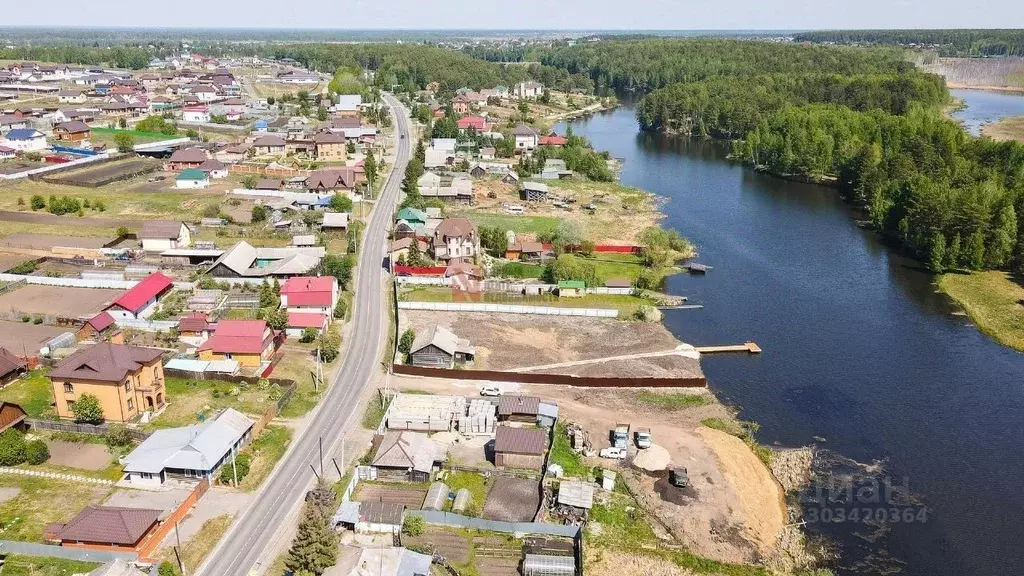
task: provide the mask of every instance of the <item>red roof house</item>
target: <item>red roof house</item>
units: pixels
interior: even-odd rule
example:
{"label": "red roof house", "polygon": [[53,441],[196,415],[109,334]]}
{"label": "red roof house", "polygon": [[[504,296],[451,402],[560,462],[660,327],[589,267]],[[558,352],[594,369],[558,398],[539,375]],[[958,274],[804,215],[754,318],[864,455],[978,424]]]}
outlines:
{"label": "red roof house", "polygon": [[330,314],[336,305],[338,298],[338,283],[335,277],[331,276],[312,277],[308,276],[291,277],[280,287],[281,306],[291,312],[314,312]]}
{"label": "red roof house", "polygon": [[209,330],[209,324],[207,314],[199,312],[193,312],[179,320],[179,324],[178,328],[179,334],[189,336],[198,336]]}
{"label": "red roof house", "polygon": [[457,121],[458,130],[465,130],[472,128],[479,132],[485,132],[487,127],[486,121],[483,117],[477,116],[464,116]]}
{"label": "red roof house", "polygon": [[68,523],[50,523],[44,530],[46,539],[58,541],[65,547],[98,548],[102,549],[119,548],[135,549],[142,541],[158,524],[162,510],[105,506],[87,506]]}
{"label": "red roof house", "polygon": [[553,132],[548,135],[540,138],[538,144],[542,146],[565,146],[568,142],[567,138],[560,136]]}
{"label": "red roof house", "polygon": [[132,319],[146,317],[154,308],[159,298],[173,287],[172,279],[160,272],[155,272],[118,297],[106,310],[111,316]]}
{"label": "red roof house", "polygon": [[289,312],[286,333],[290,336],[299,336],[304,329],[309,328],[313,328],[320,332],[327,328],[329,319],[328,315],[319,313],[303,313]]}
{"label": "red roof house", "polygon": [[220,320],[212,336],[197,349],[201,360],[236,360],[243,366],[259,366],[261,362],[269,360],[274,353],[276,334],[264,320]]}

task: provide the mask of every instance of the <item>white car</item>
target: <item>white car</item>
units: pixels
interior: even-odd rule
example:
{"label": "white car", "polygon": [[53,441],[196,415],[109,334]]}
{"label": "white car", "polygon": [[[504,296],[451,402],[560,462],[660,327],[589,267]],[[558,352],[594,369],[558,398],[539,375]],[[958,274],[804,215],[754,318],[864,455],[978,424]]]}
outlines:
{"label": "white car", "polygon": [[600,458],[616,459],[625,459],[628,454],[628,450],[625,448],[610,447],[602,449],[599,453]]}
{"label": "white car", "polygon": [[480,390],[480,395],[483,396],[495,396],[493,397],[501,396],[503,393],[502,389],[496,385],[483,385]]}

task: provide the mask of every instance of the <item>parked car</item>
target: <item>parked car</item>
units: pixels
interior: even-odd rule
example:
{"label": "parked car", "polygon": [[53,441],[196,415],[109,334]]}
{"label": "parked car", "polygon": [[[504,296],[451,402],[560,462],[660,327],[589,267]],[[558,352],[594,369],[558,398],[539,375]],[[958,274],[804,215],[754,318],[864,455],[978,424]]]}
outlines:
{"label": "parked car", "polygon": [[480,396],[501,396],[503,393],[502,389],[497,385],[489,384],[491,385],[485,385],[481,387],[480,392]]}
{"label": "parked car", "polygon": [[628,454],[627,448],[610,447],[602,449],[599,453],[600,458],[616,459],[625,459]]}
{"label": "parked car", "polygon": [[635,442],[638,448],[643,449],[649,448],[652,444],[652,436],[649,428],[641,428],[636,430],[635,435]]}

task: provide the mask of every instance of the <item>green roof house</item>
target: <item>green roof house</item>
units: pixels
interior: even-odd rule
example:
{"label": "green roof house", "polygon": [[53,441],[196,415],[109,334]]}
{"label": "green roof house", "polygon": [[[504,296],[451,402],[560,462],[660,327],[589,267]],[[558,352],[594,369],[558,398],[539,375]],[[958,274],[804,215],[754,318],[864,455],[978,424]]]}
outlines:
{"label": "green roof house", "polygon": [[577,280],[558,281],[558,293],[559,297],[581,297],[585,295],[585,282]]}
{"label": "green roof house", "polygon": [[208,174],[196,169],[185,169],[176,178],[176,188],[183,189],[189,189],[204,188],[208,187],[210,182]]}
{"label": "green roof house", "polygon": [[423,211],[411,207],[407,207],[400,210],[396,215],[396,220],[404,220],[410,224],[415,225],[424,225],[428,217]]}

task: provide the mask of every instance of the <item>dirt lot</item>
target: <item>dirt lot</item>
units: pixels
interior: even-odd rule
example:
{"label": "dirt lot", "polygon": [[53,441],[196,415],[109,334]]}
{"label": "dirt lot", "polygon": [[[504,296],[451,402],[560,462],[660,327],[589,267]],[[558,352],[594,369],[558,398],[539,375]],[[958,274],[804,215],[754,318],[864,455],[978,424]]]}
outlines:
{"label": "dirt lot", "polygon": [[100,249],[115,238],[91,237],[77,237],[27,233],[15,233],[0,238],[0,245],[5,246],[43,250],[49,250],[56,246],[77,248]]}
{"label": "dirt lot", "polygon": [[[60,334],[69,330],[65,328],[27,323],[0,320],[0,346],[13,351],[20,351],[24,350],[29,354],[38,353],[39,348],[48,340]],[[4,296],[11,294],[7,292]]]}
{"label": "dirt lot", "polygon": [[0,220],[6,221],[48,225],[69,226],[116,227],[124,225],[130,227],[141,228],[143,221],[128,221],[124,219],[95,217],[83,218],[78,218],[74,216],[62,216],[39,212],[26,212],[0,211]]}
{"label": "dirt lot", "polygon": [[463,534],[446,530],[440,527],[427,525],[422,535],[402,537],[405,545],[431,546],[450,562],[457,564],[464,564],[470,560],[469,552],[470,544]]}
{"label": "dirt lot", "polygon": [[409,509],[420,509],[427,492],[425,488],[414,487],[410,486],[370,484],[366,483],[360,483],[353,499],[359,501],[379,501],[404,504]]}
{"label": "dirt lot", "polygon": [[487,497],[482,517],[488,519],[511,522],[528,522],[532,521],[540,504],[539,485],[537,481],[527,479],[497,476]]}
{"label": "dirt lot", "polygon": [[94,166],[87,166],[83,168],[55,174],[45,180],[58,181],[86,186],[91,186],[116,180],[129,178],[134,175],[154,171],[160,166],[160,161],[152,159],[137,157],[109,162]]}
{"label": "dirt lot", "polygon": [[[782,488],[753,452],[739,439],[701,424],[707,418],[733,419],[729,412],[705,389],[672,389],[650,390],[590,389],[561,386],[519,384],[519,393],[536,395],[558,402],[561,420],[578,424],[588,431],[595,450],[609,445],[607,432],[618,422],[630,422],[633,427],[647,427],[651,429],[655,444],[665,449],[671,458],[667,467],[686,466],[692,485],[684,491],[666,486],[665,473],[646,473],[630,466],[637,450],[631,445],[629,458],[621,464],[597,458],[586,459],[586,465],[618,466],[621,472],[629,475],[641,505],[664,523],[676,539],[701,556],[729,562],[748,562],[775,555],[777,539],[786,521],[786,512]],[[477,382],[395,376],[391,384],[397,389],[414,389],[453,394],[463,394]],[[704,397],[707,402],[676,410],[666,410],[650,399],[653,394],[690,394]],[[489,494],[495,494],[499,488],[496,483]],[[490,507],[490,498],[484,516]]]}
{"label": "dirt lot", "polygon": [[116,490],[104,504],[106,506],[113,506],[131,508],[145,508],[169,511],[175,510],[178,506],[192,491],[187,488],[176,488],[158,491],[142,490],[122,488]]}
{"label": "dirt lot", "polygon": [[48,464],[88,470],[102,470],[111,464],[111,456],[106,447],[100,444],[80,443],[72,443],[50,439],[47,443],[50,453]]}
{"label": "dirt lot", "polygon": [[[512,370],[517,368],[674,349],[679,343],[661,323],[624,322],[613,319],[502,314],[462,314],[447,312],[401,310],[400,315],[401,332],[410,327],[420,334],[436,324],[448,328],[461,338],[467,338],[476,349],[475,369],[494,370]],[[567,374],[632,377],[673,377],[704,376],[698,361],[681,355],[623,360],[538,371]]]}
{"label": "dirt lot", "polygon": [[33,257],[12,253],[2,252],[4,253],[0,253],[0,272],[5,271],[27,260],[34,259]]}
{"label": "dirt lot", "polygon": [[79,288],[39,285],[25,285],[0,295],[0,312],[15,312],[33,314],[42,314],[73,317],[89,316],[99,312],[105,304],[110,302],[124,291],[119,290]]}

